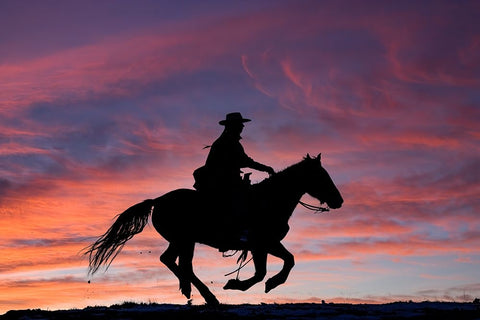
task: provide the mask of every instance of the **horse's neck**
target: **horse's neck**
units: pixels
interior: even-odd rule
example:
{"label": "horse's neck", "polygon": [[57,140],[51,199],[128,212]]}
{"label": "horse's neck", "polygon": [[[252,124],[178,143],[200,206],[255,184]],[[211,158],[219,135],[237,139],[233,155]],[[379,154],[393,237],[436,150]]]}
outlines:
{"label": "horse's neck", "polygon": [[261,197],[263,197],[266,202],[275,204],[274,207],[286,215],[287,220],[290,217],[294,210],[300,199],[305,193],[305,189],[303,185],[301,162],[288,168],[278,173],[274,176],[258,184],[258,189]]}

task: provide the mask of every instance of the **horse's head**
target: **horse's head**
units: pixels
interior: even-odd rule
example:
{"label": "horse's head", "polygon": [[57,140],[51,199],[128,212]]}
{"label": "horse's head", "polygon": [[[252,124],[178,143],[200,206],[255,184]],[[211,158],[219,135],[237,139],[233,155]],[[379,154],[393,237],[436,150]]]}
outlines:
{"label": "horse's head", "polygon": [[321,153],[317,157],[311,158],[308,153],[304,160],[306,168],[306,179],[307,183],[306,188],[306,193],[317,199],[322,203],[326,203],[330,208],[335,209],[340,208],[343,202],[343,198],[326,170],[321,166]]}

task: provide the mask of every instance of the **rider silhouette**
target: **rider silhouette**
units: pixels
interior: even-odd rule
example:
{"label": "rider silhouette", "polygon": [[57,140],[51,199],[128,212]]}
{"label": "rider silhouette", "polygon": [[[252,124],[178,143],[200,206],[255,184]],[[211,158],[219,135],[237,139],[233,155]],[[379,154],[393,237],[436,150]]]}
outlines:
{"label": "rider silhouette", "polygon": [[206,193],[207,197],[215,195],[220,196],[222,205],[227,207],[230,213],[227,217],[227,223],[231,229],[237,230],[240,234],[241,241],[246,241],[246,234],[248,230],[244,217],[247,210],[246,199],[246,190],[250,182],[242,180],[241,171],[242,168],[251,168],[260,171],[266,172],[270,175],[275,173],[273,168],[255,161],[246,154],[240,140],[242,139],[240,135],[244,127],[244,123],[252,120],[243,118],[239,112],[226,114],[226,119],[219,122],[219,124],[225,127],[222,133],[211,146],[205,165],[194,172],[196,182],[194,187],[201,192]]}
{"label": "rider silhouette", "polygon": [[206,166],[213,181],[216,189],[237,189],[242,187],[241,168],[250,168],[269,173],[270,175],[274,174],[273,168],[255,161],[246,154],[243,147],[240,142],[241,138],[240,134],[243,130],[245,121],[246,123],[252,120],[243,118],[239,112],[226,114],[226,119],[218,123],[226,127],[220,136],[212,145],[206,161]]}

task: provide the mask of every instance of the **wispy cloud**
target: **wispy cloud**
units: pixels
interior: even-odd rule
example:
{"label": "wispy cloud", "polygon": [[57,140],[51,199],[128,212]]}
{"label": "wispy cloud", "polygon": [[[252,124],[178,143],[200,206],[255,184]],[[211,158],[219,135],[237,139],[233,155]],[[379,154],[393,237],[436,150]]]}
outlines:
{"label": "wispy cloud", "polygon": [[[479,162],[479,58],[480,33],[473,13],[480,9],[475,2],[386,3],[374,1],[345,6],[337,2],[295,2],[283,1],[237,7],[198,4],[189,9],[155,2],[113,13],[108,4],[98,4],[94,11],[63,3],[62,8],[20,8],[8,5],[12,17],[4,19],[9,34],[2,38],[8,49],[0,61],[0,225],[0,268],[9,278],[0,278],[2,308],[33,308],[41,306],[77,306],[121,301],[125,297],[183,303],[176,280],[157,260],[167,243],[151,228],[129,242],[108,273],[98,277],[89,287],[86,281],[86,261],[77,253],[111,225],[113,217],[133,204],[194,183],[190,173],[203,163],[208,151],[201,148],[212,143],[222,129],[217,123],[229,112],[237,111],[254,120],[247,125],[242,142],[250,156],[279,170],[300,160],[307,153],[323,153],[323,164],[335,180],[346,201],[342,209],[319,217],[298,208],[290,223],[291,231],[284,241],[298,261],[288,284],[266,297],[260,285],[242,296],[222,291],[223,275],[233,264],[200,246],[194,265],[220,298],[232,303],[267,301],[317,301],[327,295],[334,301],[385,301],[420,298],[459,299],[463,289],[470,298],[477,295],[475,263],[479,261]],[[390,283],[401,285],[399,273],[406,274],[410,288],[391,293]],[[30,15],[24,34],[16,27],[16,14]],[[461,272],[462,278],[444,278],[441,269]],[[324,289],[311,286],[311,277],[326,284]],[[426,264],[411,267],[420,256]],[[80,25],[92,13],[91,25]],[[266,177],[257,173],[256,182]],[[365,286],[364,275],[372,282]],[[131,12],[128,20],[121,12]],[[65,298],[64,292],[77,292]]]}

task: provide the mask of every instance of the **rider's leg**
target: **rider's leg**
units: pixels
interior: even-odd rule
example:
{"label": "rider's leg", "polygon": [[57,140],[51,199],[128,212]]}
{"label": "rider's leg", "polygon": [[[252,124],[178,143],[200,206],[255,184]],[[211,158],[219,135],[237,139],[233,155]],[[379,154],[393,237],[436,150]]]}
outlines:
{"label": "rider's leg", "polygon": [[232,229],[236,234],[236,238],[245,243],[249,240],[249,236],[248,215],[248,206],[246,192],[246,188],[242,186],[233,189],[233,191],[230,195],[230,209],[233,224]]}

